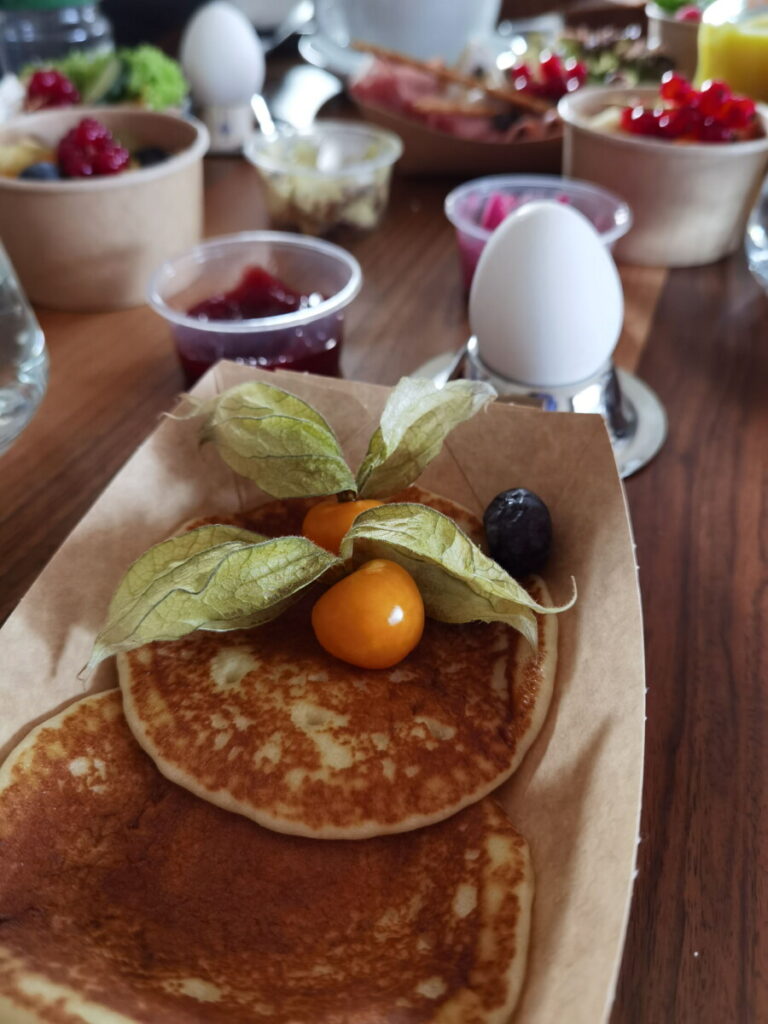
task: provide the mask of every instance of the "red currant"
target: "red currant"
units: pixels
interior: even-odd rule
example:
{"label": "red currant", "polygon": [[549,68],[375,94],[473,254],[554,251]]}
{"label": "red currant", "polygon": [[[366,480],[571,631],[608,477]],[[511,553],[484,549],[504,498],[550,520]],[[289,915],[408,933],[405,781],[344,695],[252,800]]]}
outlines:
{"label": "red currant", "polygon": [[698,140],[705,142],[730,142],[735,140],[735,135],[732,129],[710,117],[705,117],[698,129],[697,136]]}
{"label": "red currant", "polygon": [[525,64],[521,64],[511,69],[509,76],[515,89],[523,91],[529,87],[532,81],[532,76],[529,67]]}
{"label": "red currant", "polygon": [[676,72],[672,71],[666,71],[662,78],[660,89],[660,95],[662,99],[678,105],[683,103],[689,99],[693,92],[692,87],[684,77]]}
{"label": "red currant", "polygon": [[567,83],[573,79],[577,81],[579,87],[586,82],[588,75],[588,70],[585,64],[573,58],[567,58],[564,63]]}
{"label": "red currant", "polygon": [[676,21],[691,22],[699,23],[702,19],[702,12],[697,6],[690,4],[686,4],[675,12],[674,17]]}
{"label": "red currant", "polygon": [[723,82],[712,80],[707,80],[697,95],[697,107],[705,117],[718,118],[725,106],[732,98],[732,93],[729,87]]}
{"label": "red currant", "polygon": [[78,92],[74,85],[68,78],[58,71],[53,69],[43,69],[33,73],[27,85],[27,107],[34,109],[73,105],[79,103],[80,97]]}
{"label": "red currant", "polygon": [[753,100],[746,98],[733,98],[724,104],[720,117],[723,122],[729,127],[735,129],[744,129],[748,127],[755,117],[756,113],[756,105]]}
{"label": "red currant", "polygon": [[657,113],[638,105],[630,108],[624,108],[621,115],[621,127],[626,131],[633,134],[648,136],[654,136],[659,134],[658,117]]}

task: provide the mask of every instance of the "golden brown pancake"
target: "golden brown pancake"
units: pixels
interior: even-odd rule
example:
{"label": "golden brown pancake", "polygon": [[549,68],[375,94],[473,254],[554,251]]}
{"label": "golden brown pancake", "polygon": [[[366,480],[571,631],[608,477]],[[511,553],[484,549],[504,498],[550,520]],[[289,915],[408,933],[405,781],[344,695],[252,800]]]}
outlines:
{"label": "golden brown pancake", "polygon": [[[319,646],[310,627],[310,611],[317,591],[276,620],[256,629],[225,633],[199,632],[178,641],[154,643],[117,657],[126,717],[137,740],[167,777],[201,797],[277,831],[318,838],[355,839],[406,831],[440,821],[488,794],[516,769],[544,721],[552,692],[556,661],[557,627],[555,616],[539,616],[539,648],[535,653],[515,630],[500,623],[445,624],[429,620],[417,648],[393,669],[362,670],[335,659]],[[268,534],[297,532],[307,502],[274,502],[237,519],[237,523]],[[443,499],[429,500],[475,533],[480,527],[474,516]],[[545,584],[538,579],[531,588],[539,603],[551,603]],[[412,488],[408,497],[426,494]]]}
{"label": "golden brown pancake", "polygon": [[359,842],[322,842],[274,833],[203,801],[165,779],[136,744],[124,720],[117,690],[83,699],[32,732],[0,769],[0,1019],[5,1024],[32,1020],[61,1024],[194,1024],[419,1024],[495,1024],[507,1021],[521,986],[527,951],[532,882],[527,845],[490,798],[429,829]]}

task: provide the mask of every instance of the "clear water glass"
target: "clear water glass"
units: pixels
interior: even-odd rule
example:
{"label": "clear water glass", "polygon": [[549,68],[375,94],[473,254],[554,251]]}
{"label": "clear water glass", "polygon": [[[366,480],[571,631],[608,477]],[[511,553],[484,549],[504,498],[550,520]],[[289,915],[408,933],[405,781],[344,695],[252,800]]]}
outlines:
{"label": "clear water glass", "polygon": [[4,249],[0,243],[0,455],[4,452],[19,435],[34,415],[47,387],[48,362],[43,332],[20,286],[14,270]]}
{"label": "clear water glass", "polygon": [[747,226],[745,242],[746,255],[751,272],[761,285],[768,291],[768,177],[763,186],[757,201],[751,212]]}

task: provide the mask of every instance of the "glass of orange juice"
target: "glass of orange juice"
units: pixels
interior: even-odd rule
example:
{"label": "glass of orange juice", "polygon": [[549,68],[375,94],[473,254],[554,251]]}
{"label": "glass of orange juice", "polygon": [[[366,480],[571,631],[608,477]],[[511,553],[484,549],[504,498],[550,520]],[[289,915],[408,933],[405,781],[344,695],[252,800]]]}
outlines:
{"label": "glass of orange juice", "polygon": [[746,95],[758,101],[768,102],[768,7],[765,0],[716,0],[704,12],[698,35],[698,63],[695,81],[699,84],[707,79],[718,79],[726,82],[734,92]]}

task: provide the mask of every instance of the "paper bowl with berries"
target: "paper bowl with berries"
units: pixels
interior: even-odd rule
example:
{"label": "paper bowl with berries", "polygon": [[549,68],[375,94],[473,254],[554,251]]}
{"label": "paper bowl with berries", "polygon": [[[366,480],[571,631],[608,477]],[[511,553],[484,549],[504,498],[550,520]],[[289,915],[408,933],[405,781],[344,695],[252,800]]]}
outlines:
{"label": "paper bowl with berries", "polygon": [[721,83],[707,83],[697,92],[673,72],[658,88],[588,88],[562,99],[558,109],[565,125],[564,174],[603,186],[623,197],[633,210],[634,228],[615,245],[617,260],[644,265],[679,267],[709,264],[730,254],[742,244],[747,219],[768,166],[768,108],[734,95]]}
{"label": "paper bowl with berries", "polygon": [[147,280],[154,267],[171,254],[198,242],[202,228],[202,158],[209,144],[206,128],[193,119],[128,107],[69,107],[46,110],[16,118],[0,126],[0,235],[31,302],[50,308],[83,311],[107,310],[139,305],[144,301]]}

